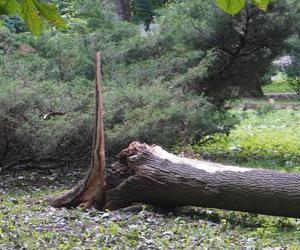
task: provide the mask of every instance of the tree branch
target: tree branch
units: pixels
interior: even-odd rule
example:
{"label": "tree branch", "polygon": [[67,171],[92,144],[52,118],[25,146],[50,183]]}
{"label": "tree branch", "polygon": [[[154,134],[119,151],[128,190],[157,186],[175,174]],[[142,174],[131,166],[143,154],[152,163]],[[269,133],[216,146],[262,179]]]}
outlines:
{"label": "tree branch", "polygon": [[[62,163],[60,162],[68,163],[72,163],[82,161],[88,159],[85,157],[77,159],[70,159],[52,158],[53,157],[48,158],[38,159],[34,159],[30,157],[26,157],[28,158],[24,158],[13,161],[0,168],[0,173],[13,168],[16,167],[30,167],[37,169],[48,169],[44,167],[38,167],[37,164],[52,163]],[[50,168],[56,168],[56,166],[55,165]]]}

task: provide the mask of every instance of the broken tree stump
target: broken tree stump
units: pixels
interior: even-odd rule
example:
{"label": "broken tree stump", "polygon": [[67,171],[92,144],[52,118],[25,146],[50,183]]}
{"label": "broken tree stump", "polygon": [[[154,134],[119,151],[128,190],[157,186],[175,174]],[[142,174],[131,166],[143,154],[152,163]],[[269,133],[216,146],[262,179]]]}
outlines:
{"label": "broken tree stump", "polygon": [[178,206],[195,206],[226,209],[271,215],[291,217],[300,217],[300,173],[287,173],[276,171],[261,169],[254,169],[223,165],[210,162],[189,159],[176,156],[167,152],[158,146],[151,146],[134,142],[126,149],[119,154],[119,161],[111,166],[107,169],[106,184],[107,182],[105,204],[102,208],[107,208],[111,210],[126,207],[134,203],[143,203],[169,207]]}
{"label": "broken tree stump", "polygon": [[84,208],[88,208],[95,207],[100,209],[103,207],[105,200],[105,159],[104,136],[103,111],[102,86],[101,69],[101,57],[99,52],[97,52],[95,60],[96,67],[96,71],[95,100],[95,120],[94,139],[92,157],[91,165],[89,170],[85,178],[75,187],[59,197],[50,198],[49,201],[52,206],[57,207],[71,207],[80,206]]}

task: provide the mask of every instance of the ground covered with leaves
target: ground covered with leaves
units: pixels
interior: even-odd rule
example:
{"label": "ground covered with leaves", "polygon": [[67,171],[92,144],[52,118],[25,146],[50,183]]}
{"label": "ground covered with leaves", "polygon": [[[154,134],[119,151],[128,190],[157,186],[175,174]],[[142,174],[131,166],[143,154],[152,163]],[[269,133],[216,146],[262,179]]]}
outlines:
{"label": "ground covered with leaves", "polygon": [[144,206],[139,209],[130,212],[123,210],[113,212],[92,210],[86,211],[79,208],[73,209],[56,209],[49,206],[45,200],[47,196],[56,194],[61,191],[74,185],[85,173],[86,169],[74,169],[62,168],[50,171],[32,170],[19,170],[13,173],[3,173],[0,177],[0,198],[1,202],[0,209],[0,249],[300,249],[300,220],[294,219],[208,209],[186,207],[167,211],[162,209],[149,206]]}

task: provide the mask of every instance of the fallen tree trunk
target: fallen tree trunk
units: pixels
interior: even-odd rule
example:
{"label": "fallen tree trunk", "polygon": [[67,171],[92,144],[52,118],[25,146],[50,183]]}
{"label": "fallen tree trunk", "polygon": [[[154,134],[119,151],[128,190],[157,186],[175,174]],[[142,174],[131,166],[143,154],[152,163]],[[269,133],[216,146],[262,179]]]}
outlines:
{"label": "fallen tree trunk", "polygon": [[119,154],[119,161],[105,169],[104,140],[100,61],[99,51],[96,55],[96,105],[95,136],[91,166],[86,177],[75,187],[61,196],[50,199],[50,204],[55,207],[68,207],[81,206],[85,208],[95,207],[99,209],[108,209],[112,210],[129,206],[135,203],[147,203],[170,207],[191,205],[196,206],[218,208],[289,217],[300,217],[300,173],[286,173],[268,170],[244,168],[229,166],[203,161],[193,160],[172,155],[158,146],[150,146],[135,142]]}
{"label": "fallen tree trunk", "polygon": [[145,144],[136,143],[132,143],[129,147],[121,152],[119,156],[119,162],[112,165],[107,171],[106,181],[107,185],[106,190],[106,197],[103,208],[107,208],[112,210],[128,206],[134,203],[140,203],[153,204],[170,207],[175,206],[186,206],[186,205],[217,208],[272,215],[292,217],[300,217],[300,173],[286,173],[275,171],[260,169],[243,168],[184,158],[173,155],[165,151],[160,146],[149,146]]}

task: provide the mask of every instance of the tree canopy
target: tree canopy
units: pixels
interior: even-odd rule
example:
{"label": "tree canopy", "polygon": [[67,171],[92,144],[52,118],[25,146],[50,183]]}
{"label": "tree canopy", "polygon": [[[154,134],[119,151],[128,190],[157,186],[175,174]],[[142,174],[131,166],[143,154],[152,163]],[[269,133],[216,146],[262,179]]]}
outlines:
{"label": "tree canopy", "polygon": [[[38,35],[42,32],[44,20],[59,28],[65,28],[65,21],[57,12],[56,4],[53,2],[45,2],[37,0],[23,0],[19,1],[15,0],[0,0],[0,16],[13,16],[17,15],[22,17],[25,22],[28,29],[33,35]],[[154,9],[158,8],[163,5],[169,2],[165,0],[157,0],[155,1],[132,1],[132,6],[133,10],[139,12],[143,14],[147,25],[151,22]],[[218,7],[219,7],[225,12],[231,15],[234,15],[241,11],[245,7],[247,0],[215,0]],[[251,0],[251,2],[259,8],[259,9],[266,10],[270,0]]]}

